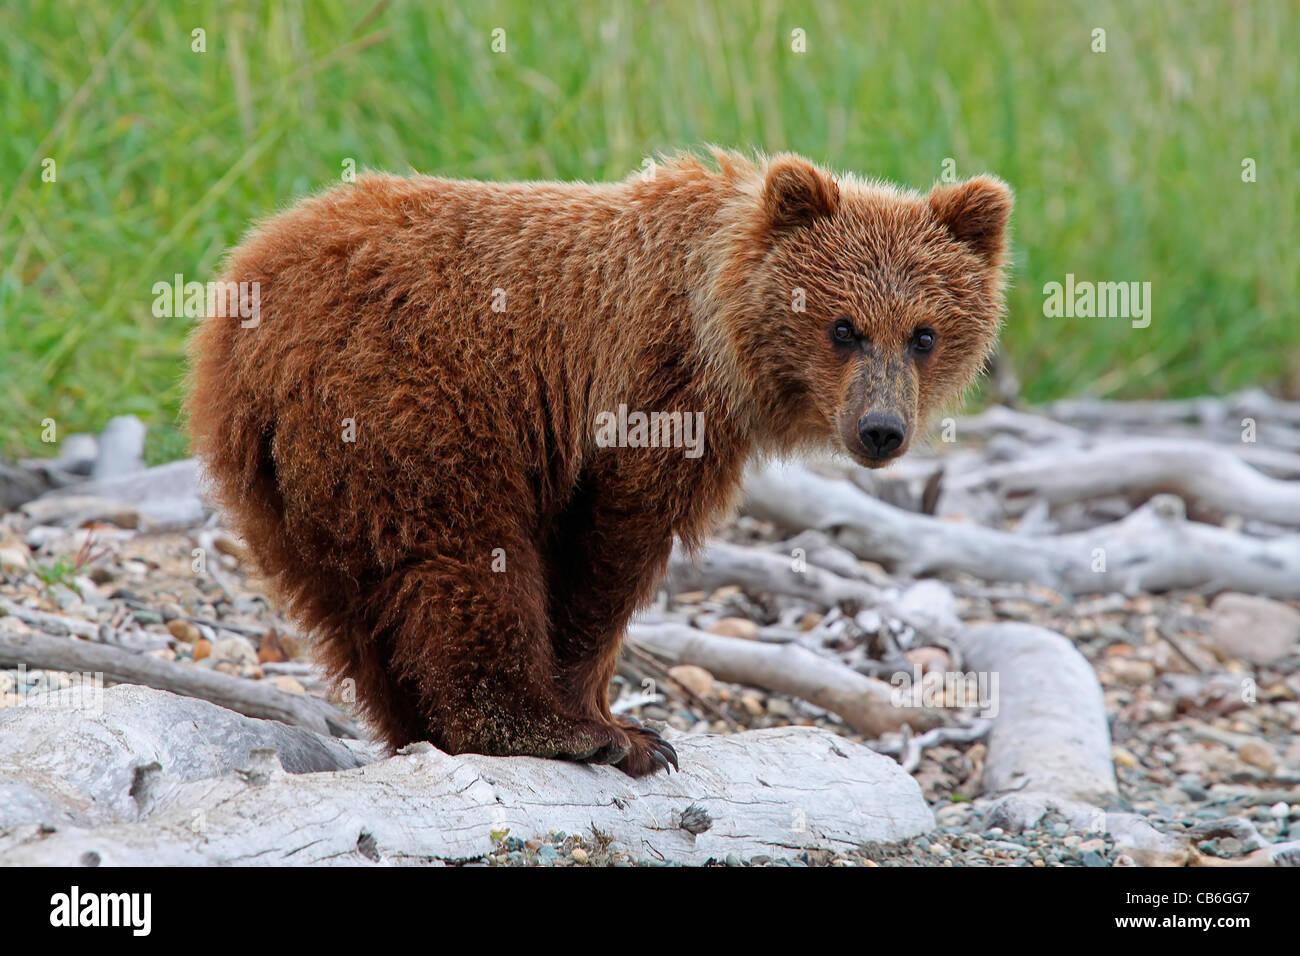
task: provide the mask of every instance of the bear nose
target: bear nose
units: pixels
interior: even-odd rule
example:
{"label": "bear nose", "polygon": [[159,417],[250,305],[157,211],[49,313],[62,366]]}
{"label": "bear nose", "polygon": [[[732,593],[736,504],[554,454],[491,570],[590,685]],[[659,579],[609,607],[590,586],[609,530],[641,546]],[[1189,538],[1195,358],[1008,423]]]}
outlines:
{"label": "bear nose", "polygon": [[905,435],[905,424],[900,416],[894,413],[872,412],[860,419],[858,426],[861,442],[869,455],[877,458],[884,457],[894,452],[902,445]]}

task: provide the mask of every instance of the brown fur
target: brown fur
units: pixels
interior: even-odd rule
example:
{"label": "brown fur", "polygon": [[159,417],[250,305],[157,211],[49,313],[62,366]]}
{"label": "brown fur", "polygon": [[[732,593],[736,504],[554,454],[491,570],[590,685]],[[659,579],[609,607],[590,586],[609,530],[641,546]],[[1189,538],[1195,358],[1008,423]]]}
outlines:
{"label": "brown fur", "polygon": [[[611,184],[487,183],[371,175],[300,203],[258,227],[229,258],[226,280],[260,283],[260,325],[210,316],[194,334],[189,423],[221,502],[264,570],[318,640],[321,659],[335,677],[354,680],[359,705],[393,747],[424,738],[450,753],[525,754],[609,762],[636,776],[665,766],[671,750],[652,732],[612,717],[606,698],[625,624],[659,581],[675,535],[695,547],[733,503],[747,457],[830,442],[872,466],[858,440],[857,423],[869,410],[887,408],[906,420],[908,438],[972,380],[994,342],[1001,308],[1001,268],[1010,193],[991,177],[937,188],[928,196],[832,175],[793,155],[751,161],[719,151],[714,169],[686,156],[661,164],[654,177]],[[623,403],[631,410],[702,412],[704,455],[688,459],[681,448],[601,448],[594,443],[594,417]],[[922,357],[908,347],[919,325],[937,332],[935,349]],[[835,344],[830,329],[838,317],[851,318],[860,340]],[[806,290],[806,311],[791,309],[795,288]],[[356,442],[341,438],[348,418],[355,420]],[[497,289],[505,292],[505,310],[491,310]],[[505,572],[492,569],[503,548]]]}

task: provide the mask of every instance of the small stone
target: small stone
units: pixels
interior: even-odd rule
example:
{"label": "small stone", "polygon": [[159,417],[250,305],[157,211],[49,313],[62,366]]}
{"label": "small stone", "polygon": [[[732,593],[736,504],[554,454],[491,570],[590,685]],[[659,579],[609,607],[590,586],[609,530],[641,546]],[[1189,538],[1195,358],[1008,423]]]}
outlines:
{"label": "small stone", "polygon": [[194,643],[193,660],[197,662],[209,658],[212,652],[212,643],[205,638],[201,638]]}
{"label": "small stone", "polygon": [[1130,658],[1116,658],[1107,662],[1106,666],[1115,680],[1126,685],[1135,686],[1149,683],[1154,680],[1156,673],[1154,665],[1148,661]]}
{"label": "small stone", "polygon": [[814,612],[807,612],[800,617],[797,626],[800,631],[805,632],[809,631],[816,627],[821,623],[822,615]]}
{"label": "small stone", "polygon": [[212,646],[212,654],[217,660],[232,663],[238,665],[254,665],[258,664],[257,653],[252,644],[246,639],[240,636],[233,636],[216,641]]}
{"label": "small stone", "polygon": [[296,694],[306,694],[306,689],[295,677],[288,675],[274,675],[266,681],[284,692]]}
{"label": "small stone", "polygon": [[167,622],[167,630],[179,641],[192,645],[201,639],[201,634],[194,624],[177,616]]}
{"label": "small stone", "polygon": [[1112,759],[1117,766],[1128,768],[1138,767],[1139,763],[1137,758],[1131,751],[1119,746],[1113,746],[1111,751],[1112,755]]}
{"label": "small stone", "polygon": [[741,698],[740,703],[745,710],[752,716],[762,716],[764,713],[764,707],[760,698],[755,695],[747,694]]}
{"label": "small stone", "polygon": [[939,807],[935,812],[936,820],[940,827],[949,827],[961,824],[970,816],[973,811],[972,805],[968,803],[953,803]]}
{"label": "small stone", "polygon": [[1248,765],[1270,772],[1277,766],[1278,760],[1276,753],[1269,746],[1257,741],[1249,741],[1242,744],[1237,753],[1240,760]]}
{"label": "small stone", "polygon": [[950,658],[948,653],[939,648],[926,646],[913,649],[906,652],[904,656],[912,665],[914,669],[918,669],[922,674],[947,671],[950,665]]}
{"label": "small stone", "polygon": [[756,622],[743,618],[731,617],[726,617],[720,619],[706,629],[710,632],[723,636],[754,640],[758,638],[759,628]]}
{"label": "small stone", "polygon": [[1090,850],[1082,855],[1082,862],[1085,867],[1107,867],[1107,862],[1104,856],[1100,853],[1094,850]]}
{"label": "small stone", "polygon": [[1116,857],[1112,864],[1113,867],[1136,867],[1137,865],[1135,860],[1130,856],[1126,854],[1121,854]]}
{"label": "small stone", "polygon": [[16,574],[21,574],[27,572],[30,552],[24,542],[15,535],[10,534],[0,539],[0,571]]}
{"label": "small stone", "polygon": [[692,693],[699,697],[707,697],[713,694],[715,686],[715,679],[709,671],[696,665],[676,665],[668,669],[668,675],[685,687]]}
{"label": "small stone", "polygon": [[1260,664],[1269,664],[1291,653],[1300,639],[1300,612],[1278,601],[1253,595],[1225,591],[1211,603],[1208,637],[1212,644],[1226,656]]}
{"label": "small stone", "polygon": [[787,701],[778,697],[771,697],[767,702],[767,711],[769,715],[789,720],[796,717],[796,713],[794,707]]}

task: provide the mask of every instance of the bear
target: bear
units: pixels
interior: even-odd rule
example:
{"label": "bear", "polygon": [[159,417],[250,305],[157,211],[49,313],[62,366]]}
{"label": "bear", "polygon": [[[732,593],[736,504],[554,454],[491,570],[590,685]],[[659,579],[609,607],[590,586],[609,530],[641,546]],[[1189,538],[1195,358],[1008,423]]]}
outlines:
{"label": "bear", "polygon": [[[224,279],[256,293],[255,320],[210,313],[193,331],[186,414],[211,492],[275,592],[312,636],[318,659],[335,681],[351,681],[358,710],[391,748],[426,740],[448,754],[526,755],[612,765],[634,777],[678,766],[677,752],[657,731],[611,713],[608,696],[626,623],[653,595],[676,539],[692,551],[735,509],[747,460],[830,447],[873,469],[901,456],[934,413],[970,386],[994,345],[1001,320],[1010,189],[992,175],[938,185],[925,194],[829,170],[795,154],[713,152],[663,157],[651,170],[614,183],[488,182],[371,173],[307,199],[254,227],[225,262]],[[673,429],[680,414],[699,426],[693,452]],[[659,415],[657,440],[646,440],[645,415]]]}

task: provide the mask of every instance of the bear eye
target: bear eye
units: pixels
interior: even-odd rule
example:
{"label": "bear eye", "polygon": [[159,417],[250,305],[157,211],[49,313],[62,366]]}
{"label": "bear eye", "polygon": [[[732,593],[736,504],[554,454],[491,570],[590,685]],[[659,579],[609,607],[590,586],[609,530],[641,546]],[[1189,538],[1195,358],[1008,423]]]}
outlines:
{"label": "bear eye", "polygon": [[832,328],[832,336],[835,341],[839,343],[846,344],[852,343],[856,338],[856,333],[852,323],[846,318],[839,318],[834,324]]}
{"label": "bear eye", "polygon": [[936,343],[936,335],[933,330],[926,328],[919,329],[914,333],[912,346],[915,352],[923,353],[931,351]]}

